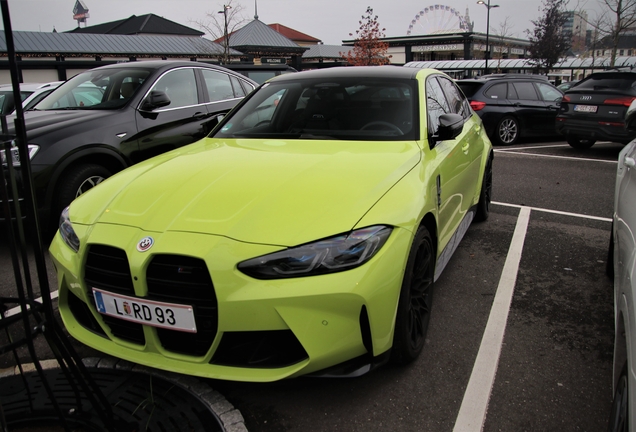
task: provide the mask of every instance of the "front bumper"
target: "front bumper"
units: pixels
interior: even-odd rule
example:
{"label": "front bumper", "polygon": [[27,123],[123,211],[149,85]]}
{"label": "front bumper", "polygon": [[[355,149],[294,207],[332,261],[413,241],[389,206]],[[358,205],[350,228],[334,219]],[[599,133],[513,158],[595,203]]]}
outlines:
{"label": "front bumper", "polygon": [[[270,381],[317,372],[365,355],[371,359],[387,352],[391,347],[396,309],[406,260],[412,239],[410,231],[396,227],[387,242],[375,257],[363,266],[348,271],[313,277],[273,280],[255,280],[238,271],[235,266],[243,260],[280,250],[280,247],[248,244],[217,236],[182,232],[148,233],[136,228],[99,224],[92,228],[75,226],[80,239],[85,239],[78,254],[69,249],[57,233],[49,249],[57,270],[60,314],[70,334],[84,344],[114,356],[159,369],[211,378],[244,381]],[[113,249],[125,263],[113,266],[128,269],[134,296],[165,301],[167,294],[173,301],[192,305],[200,313],[196,317],[199,333],[193,335],[119,320],[101,315],[96,310],[91,288],[102,282],[94,276],[107,268],[94,270],[94,263],[112,263],[112,257],[90,258],[95,249],[101,253]],[[148,277],[158,257],[178,260],[188,256],[188,267],[195,259],[209,273],[211,284],[201,299],[188,294],[188,282],[176,283],[159,297]],[[137,242],[150,234],[155,242],[151,250],[143,253],[136,250]]]}

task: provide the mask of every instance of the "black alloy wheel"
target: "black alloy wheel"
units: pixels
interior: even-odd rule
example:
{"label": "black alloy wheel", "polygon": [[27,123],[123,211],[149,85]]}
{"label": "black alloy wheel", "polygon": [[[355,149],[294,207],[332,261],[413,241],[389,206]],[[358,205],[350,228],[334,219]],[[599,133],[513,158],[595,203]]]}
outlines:
{"label": "black alloy wheel", "polygon": [[518,140],[520,133],[520,127],[518,121],[514,117],[510,116],[506,116],[501,119],[497,125],[495,139],[496,143],[500,145],[506,145],[506,146],[515,144]]}
{"label": "black alloy wheel", "polygon": [[407,262],[400,295],[398,305],[393,344],[391,355],[391,362],[398,364],[408,364],[417,358],[424,347],[431,313],[433,293],[433,285],[435,261],[435,256],[432,239],[426,227],[421,226],[416,233]]}
{"label": "black alloy wheel", "polygon": [[94,187],[112,175],[110,171],[104,167],[96,164],[85,164],[74,167],[63,176],[60,181],[57,193],[57,199],[54,207],[54,214],[51,215],[51,223],[56,231],[58,221],[62,210],[70,204],[73,200]]}

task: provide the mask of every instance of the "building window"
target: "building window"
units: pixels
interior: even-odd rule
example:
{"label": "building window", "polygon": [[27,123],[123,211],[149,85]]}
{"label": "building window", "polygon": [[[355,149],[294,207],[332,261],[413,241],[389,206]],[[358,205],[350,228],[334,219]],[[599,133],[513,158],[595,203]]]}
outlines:
{"label": "building window", "polygon": [[619,52],[620,57],[621,56],[624,56],[624,51],[622,48]]}

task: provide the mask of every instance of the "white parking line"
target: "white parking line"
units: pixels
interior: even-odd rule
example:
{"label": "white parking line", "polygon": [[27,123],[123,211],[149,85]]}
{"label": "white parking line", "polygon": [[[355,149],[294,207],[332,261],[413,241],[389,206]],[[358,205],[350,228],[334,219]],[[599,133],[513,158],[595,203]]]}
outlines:
{"label": "white parking line", "polygon": [[[512,147],[500,148],[494,150],[501,152],[522,150],[533,149],[555,148],[566,147],[566,148],[571,146],[568,144],[556,144],[552,145],[548,145],[542,146],[543,145],[533,146]],[[608,141],[596,142],[595,145],[610,144],[615,144]]]}
{"label": "white parking line", "polygon": [[519,216],[491,310],[478,353],[453,431],[458,432],[476,432],[481,431],[485,420],[490,396],[496,374],[509,312],[526,234],[530,216],[531,208],[521,207]]}
{"label": "white parking line", "polygon": [[574,157],[564,156],[529,153],[519,151],[503,150],[495,149],[494,152],[504,154],[514,154],[528,156],[537,157],[552,158],[569,160],[586,161],[590,161],[608,163],[617,164],[617,161],[597,159]]}
{"label": "white parking line", "polygon": [[[0,314],[0,319],[5,318],[7,318],[17,314],[21,311],[21,308],[22,307],[18,306],[7,310],[4,314]],[[52,292],[51,291],[50,296],[51,300],[57,299],[58,297],[58,291],[56,290]],[[42,297],[38,297],[38,298],[34,300],[41,303],[42,301]],[[27,304],[27,309],[31,308]]]}
{"label": "white parking line", "polygon": [[497,202],[493,202],[490,204],[510,207],[521,208],[528,208],[532,210],[548,213],[563,215],[573,217],[583,218],[588,219],[606,222],[612,222],[611,218],[600,217],[596,216],[586,215],[561,211],[541,208],[535,207],[529,207],[520,205],[505,203]]}

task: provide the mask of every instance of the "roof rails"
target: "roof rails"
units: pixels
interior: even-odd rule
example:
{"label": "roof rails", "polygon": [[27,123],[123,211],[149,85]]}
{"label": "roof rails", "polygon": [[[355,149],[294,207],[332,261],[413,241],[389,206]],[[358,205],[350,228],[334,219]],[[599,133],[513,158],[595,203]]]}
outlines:
{"label": "roof rails", "polygon": [[477,79],[493,79],[498,78],[519,79],[540,79],[548,81],[548,77],[545,75],[523,74],[517,73],[500,73],[498,74],[493,74],[478,76]]}

